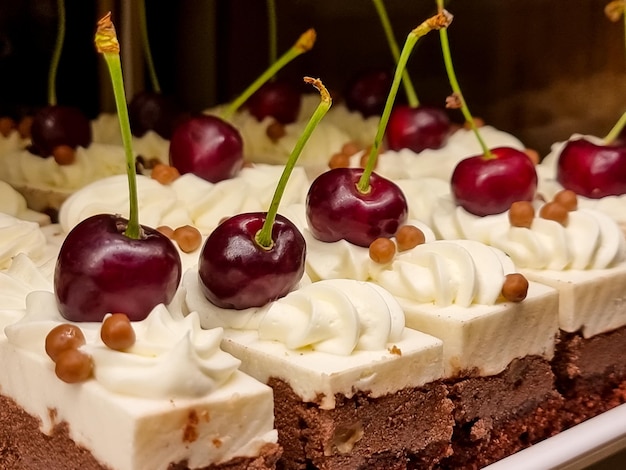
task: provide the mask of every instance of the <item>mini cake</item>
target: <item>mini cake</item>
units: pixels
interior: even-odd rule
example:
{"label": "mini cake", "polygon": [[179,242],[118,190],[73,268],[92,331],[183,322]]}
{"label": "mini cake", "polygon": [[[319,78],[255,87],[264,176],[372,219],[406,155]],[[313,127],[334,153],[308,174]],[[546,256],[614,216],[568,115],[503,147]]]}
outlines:
{"label": "mini cake", "polygon": [[[442,468],[472,468],[490,463],[560,431],[563,425],[560,414],[562,399],[555,387],[555,379],[550,367],[558,331],[558,295],[554,289],[531,281],[526,299],[520,303],[507,302],[500,293],[506,275],[515,272],[515,266],[504,253],[478,242],[460,240],[436,241],[427,227],[415,221],[411,221],[425,233],[426,243],[399,253],[388,263],[378,264],[371,260],[367,249],[343,241],[328,243],[317,241],[305,226],[301,226],[308,248],[307,272],[317,280],[346,276],[370,280],[390,292],[399,302],[405,314],[407,326],[443,340],[444,375],[454,407],[455,426],[452,455],[442,461]],[[489,395],[488,405],[482,400]]]}
{"label": "mini cake", "polygon": [[24,253],[19,253],[6,271],[0,272],[0,323],[3,332],[0,336],[0,359],[4,365],[0,380],[0,445],[3,467],[28,469],[35,468],[63,469],[67,468],[132,470],[140,468],[273,469],[280,453],[273,424],[272,390],[238,371],[239,361],[220,350],[221,330],[201,330],[196,313],[183,317],[178,300],[167,307],[158,305],[145,320],[132,323],[137,340],[125,351],[109,349],[100,338],[101,323],[82,322],[76,325],[83,333],[86,341],[79,349],[92,358],[93,377],[82,383],[67,383],[55,375],[55,366],[45,348],[48,335],[55,326],[69,323],[58,313],[51,283]]}
{"label": "mini cake", "polygon": [[[624,256],[625,239],[616,223],[603,213],[592,209],[564,210],[565,220],[557,221],[535,216],[529,227],[512,226],[508,212],[484,217],[474,216],[448,199],[442,199],[441,204],[433,213],[433,227],[438,236],[448,239],[469,238],[500,248],[509,255],[524,274],[530,279],[556,288],[559,292],[559,340],[553,364],[558,379],[559,389],[566,399],[566,406],[570,414],[569,424],[574,424],[624,402],[624,385],[626,373],[620,352],[625,347],[626,315],[623,298],[623,287],[626,282],[626,264]],[[535,213],[539,214],[544,203],[537,203]]]}
{"label": "mini cake", "polygon": [[430,468],[448,454],[452,431],[451,406],[441,379],[443,369],[441,340],[404,327],[404,314],[391,295],[376,285],[347,279],[321,281],[306,285],[265,307],[234,312],[215,307],[201,293],[196,270],[188,270],[184,280],[187,307],[200,310],[203,327],[226,325],[224,348],[242,360],[242,368],[262,382],[270,384],[274,391],[279,441],[285,451],[284,468],[303,468],[309,463],[319,469],[370,468],[374,469],[405,468],[412,465]]}

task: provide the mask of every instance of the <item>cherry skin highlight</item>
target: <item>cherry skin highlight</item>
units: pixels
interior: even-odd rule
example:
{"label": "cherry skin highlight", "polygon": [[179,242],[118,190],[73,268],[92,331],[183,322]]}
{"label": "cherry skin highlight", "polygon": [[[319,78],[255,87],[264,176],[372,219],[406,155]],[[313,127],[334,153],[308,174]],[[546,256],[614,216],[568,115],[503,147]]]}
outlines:
{"label": "cherry skin highlight", "polygon": [[524,152],[508,147],[500,147],[490,150],[495,158],[487,158],[483,155],[466,158],[458,163],[451,177],[451,188],[456,203],[472,214],[482,216],[497,214],[504,212],[509,209],[512,203],[518,201],[531,201],[534,197],[537,185],[537,175],[533,163]]}
{"label": "cherry skin highlight", "polygon": [[151,91],[143,91],[134,95],[128,107],[129,116],[132,133],[134,136],[141,137],[151,130],[155,132],[165,139],[170,139],[173,131],[181,115],[180,109],[171,97],[167,97],[160,93]]}
{"label": "cherry skin highlight", "polygon": [[239,214],[224,221],[209,235],[202,249],[199,260],[198,270],[201,289],[209,301],[221,308],[242,309],[261,306],[286,295],[296,287],[304,272],[306,249],[305,240],[297,228],[285,217],[278,214],[272,228],[273,246],[266,248],[260,246],[255,237],[265,221],[266,213],[259,212]]}
{"label": "cherry skin highlight", "polygon": [[154,229],[142,225],[143,235],[140,239],[132,239],[123,234],[128,222],[123,217],[107,214],[99,214],[86,219],[71,230],[61,247],[54,274],[54,287],[58,308],[65,319],[72,321],[101,321],[108,312],[124,312],[132,321],[143,320],[158,303],[168,304],[172,299],[180,281],[182,271],[180,257],[172,242]]}
{"label": "cherry skin highlight", "polygon": [[45,158],[52,155],[54,148],[61,145],[66,145],[76,150],[78,146],[87,148],[92,142],[91,124],[88,119],[78,108],[68,106],[53,105],[42,108],[36,112],[33,118],[31,130],[32,146],[32,151],[38,155]]}
{"label": "cherry skin highlight", "polygon": [[566,143],[559,157],[557,168],[557,179],[564,188],[569,189],[584,197],[597,199],[605,197],[626,194],[626,144],[612,145],[597,145],[585,139],[578,139]]}
{"label": "cherry skin highlight", "polygon": [[360,112],[365,118],[382,114],[384,107],[393,79],[393,75],[390,71],[381,69],[376,69],[363,72],[351,79],[346,89],[345,96],[346,105],[350,110]]}
{"label": "cherry skin highlight", "polygon": [[387,145],[389,149],[396,151],[406,148],[418,153],[426,149],[437,149],[445,145],[450,134],[450,119],[443,109],[430,106],[421,106],[413,107],[405,105],[398,105],[393,108],[389,120],[386,132]]}
{"label": "cherry skin highlight", "polygon": [[300,111],[302,95],[298,88],[290,82],[283,80],[268,81],[247,100],[246,106],[249,111],[258,121],[262,121],[266,117],[272,117],[281,124],[287,124],[295,122]]}
{"label": "cherry skin highlight", "polygon": [[169,153],[170,165],[176,167],[181,174],[192,173],[210,182],[214,183],[234,177],[243,166],[243,142],[239,131],[229,123],[217,117],[208,115],[198,115],[189,118],[177,126],[172,135]]}
{"label": "cherry skin highlight", "polygon": [[377,238],[394,236],[398,229],[406,220],[408,211],[406,198],[400,188],[394,183],[373,172],[370,177],[370,190],[364,194],[358,190],[357,184],[363,172],[362,168],[338,168],[325,172],[313,181],[308,193],[306,203],[306,216],[310,230],[317,239],[327,242],[334,242],[342,239],[359,246],[367,247]]}

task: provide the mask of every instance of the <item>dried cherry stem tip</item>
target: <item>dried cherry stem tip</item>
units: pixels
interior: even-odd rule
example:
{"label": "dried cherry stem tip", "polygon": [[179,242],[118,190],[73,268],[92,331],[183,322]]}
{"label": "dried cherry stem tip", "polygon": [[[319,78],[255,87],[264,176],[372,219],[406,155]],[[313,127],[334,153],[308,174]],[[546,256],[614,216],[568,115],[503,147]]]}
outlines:
{"label": "dried cherry stem tip", "polygon": [[242,105],[266,82],[288,63],[300,55],[312,49],[316,39],[316,34],[315,30],[311,28],[303,33],[292,47],[267,69],[240,95],[233,101],[229,105],[222,113],[222,119],[229,120]]}
{"label": "dried cherry stem tip", "polygon": [[126,160],[126,168],[128,177],[130,210],[128,225],[125,231],[125,235],[134,239],[139,239],[141,235],[141,229],[139,224],[138,201],[135,162],[132,147],[132,139],[123,81],[120,57],[120,48],[115,29],[111,19],[110,12],[98,21],[94,42],[97,50],[104,56],[111,78],[120,125]]}
{"label": "dried cherry stem tip", "polygon": [[441,12],[436,15],[426,20],[408,34],[396,65],[393,81],[379,123],[378,129],[366,163],[365,168],[357,184],[357,188],[362,194],[367,194],[370,189],[370,177],[375,167],[379,151],[396,97],[408,59],[415,45],[419,39],[431,31],[446,27],[452,22],[452,16],[446,12]]}
{"label": "dried cherry stem tip", "polygon": [[257,233],[255,239],[258,245],[266,249],[271,249],[273,245],[272,235],[272,231],[278,210],[279,204],[291,174],[305,145],[315,128],[330,108],[332,103],[332,99],[330,94],[320,79],[316,79],[309,77],[304,77],[305,82],[315,87],[320,92],[320,102],[307,124],[295,145],[287,161],[278,183],[263,225],[261,229]]}

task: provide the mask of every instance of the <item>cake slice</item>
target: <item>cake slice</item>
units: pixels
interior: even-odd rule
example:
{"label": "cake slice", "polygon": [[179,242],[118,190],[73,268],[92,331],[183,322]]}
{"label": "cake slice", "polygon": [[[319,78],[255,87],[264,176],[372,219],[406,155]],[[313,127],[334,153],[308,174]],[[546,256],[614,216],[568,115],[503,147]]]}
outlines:
{"label": "cake slice", "polygon": [[450,452],[452,429],[451,403],[446,396],[446,388],[441,380],[443,369],[441,340],[405,327],[403,313],[393,296],[374,284],[348,279],[335,279],[304,285],[286,296],[262,307],[236,311],[216,307],[205,298],[199,286],[197,271],[190,269],[182,282],[187,291],[186,303],[189,308],[199,310],[202,326],[222,325],[226,327],[223,348],[242,360],[242,369],[273,388],[279,442],[285,450],[281,468],[353,469],[358,468],[384,469],[431,468]]}
{"label": "cake slice", "polygon": [[[626,313],[623,290],[626,280],[625,242],[623,234],[615,221],[600,211],[584,208],[566,211],[565,220],[549,220],[536,214],[529,227],[512,226],[508,212],[491,216],[477,217],[456,206],[448,199],[442,199],[441,204],[433,214],[433,228],[442,238],[471,238],[499,248],[506,252],[529,279],[556,288],[559,293],[559,339],[553,364],[558,380],[559,389],[566,399],[569,414],[568,425],[575,424],[624,402],[624,392],[626,373],[621,354],[625,347]],[[540,214],[544,202],[536,202],[535,213]]]}
{"label": "cake slice", "polygon": [[52,328],[69,323],[59,314],[49,278],[43,275],[24,253],[15,255],[9,268],[0,272],[0,359],[3,365],[0,375],[0,454],[4,468],[26,469],[45,468],[53,470],[71,468],[111,470],[162,469],[273,469],[281,451],[273,425],[272,390],[238,370],[239,361],[220,349],[222,330],[201,330],[196,313],[183,317],[178,300],[168,306],[158,305],[145,320],[132,324],[137,340],[125,351],[109,349],[100,338],[101,323],[75,323],[85,337],[85,344],[79,348],[93,362],[93,375],[84,382],[67,384],[55,371],[55,364],[46,352],[46,340]]}

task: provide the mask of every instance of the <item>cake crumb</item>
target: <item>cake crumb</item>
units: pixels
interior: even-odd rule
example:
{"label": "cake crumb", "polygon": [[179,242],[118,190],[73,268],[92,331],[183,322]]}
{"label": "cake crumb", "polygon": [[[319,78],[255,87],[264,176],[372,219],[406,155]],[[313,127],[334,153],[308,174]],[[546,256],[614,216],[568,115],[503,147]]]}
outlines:
{"label": "cake crumb", "polygon": [[402,353],[400,348],[399,348],[395,345],[393,345],[389,350],[390,354],[401,356],[402,356]]}

